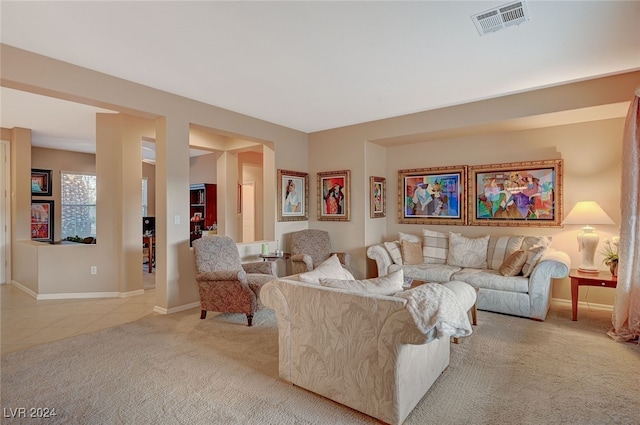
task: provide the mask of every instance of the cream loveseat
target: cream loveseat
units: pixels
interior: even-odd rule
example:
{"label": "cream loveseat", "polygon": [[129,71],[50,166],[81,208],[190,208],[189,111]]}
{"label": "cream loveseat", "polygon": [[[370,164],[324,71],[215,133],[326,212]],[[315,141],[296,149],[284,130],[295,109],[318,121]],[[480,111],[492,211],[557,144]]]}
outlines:
{"label": "cream loveseat", "polygon": [[[437,326],[426,332],[407,306],[411,302],[405,297],[408,292],[423,289],[419,287],[400,293],[406,298],[322,286],[316,283],[299,282],[299,274],[270,281],[261,290],[260,297],[265,306],[270,307],[275,311],[279,332],[279,375],[284,380],[391,424],[401,424],[450,362],[450,336],[466,336],[472,332],[465,310],[475,302],[475,290],[465,283],[451,282],[450,289],[439,289],[451,298],[441,300],[441,306],[455,310],[459,321],[450,321],[454,328],[441,328]],[[402,273],[399,284],[402,288]],[[434,283],[433,287],[443,287]]]}
{"label": "cream loveseat", "polygon": [[477,309],[519,316],[544,321],[550,305],[552,278],[566,278],[570,269],[570,260],[567,254],[550,248],[551,240],[546,237],[516,235],[508,236],[486,236],[479,238],[467,238],[457,233],[444,233],[422,228],[422,237],[401,232],[398,240],[374,245],[367,248],[367,257],[376,261],[379,277],[398,270],[403,270],[405,277],[432,282],[463,281],[478,289]]}

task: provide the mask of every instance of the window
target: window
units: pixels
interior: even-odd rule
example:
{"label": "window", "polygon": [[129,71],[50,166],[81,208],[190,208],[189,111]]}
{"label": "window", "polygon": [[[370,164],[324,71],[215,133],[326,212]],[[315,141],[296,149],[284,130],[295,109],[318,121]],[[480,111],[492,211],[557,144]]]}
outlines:
{"label": "window", "polygon": [[148,204],[147,188],[148,186],[147,178],[143,176],[142,183],[142,216],[145,217],[147,216]]}
{"label": "window", "polygon": [[67,172],[61,172],[61,217],[62,239],[78,236],[83,238],[89,236],[96,237],[96,177],[94,174]]}

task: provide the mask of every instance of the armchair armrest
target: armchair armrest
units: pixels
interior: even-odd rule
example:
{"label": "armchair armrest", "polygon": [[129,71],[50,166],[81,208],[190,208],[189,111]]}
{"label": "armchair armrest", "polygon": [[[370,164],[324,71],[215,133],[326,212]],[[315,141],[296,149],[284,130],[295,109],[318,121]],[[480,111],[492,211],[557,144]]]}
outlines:
{"label": "armchair armrest", "polygon": [[226,270],[222,271],[205,272],[197,273],[196,278],[197,281],[231,281],[238,280],[236,281],[246,282],[246,272],[243,270]]}
{"label": "armchair armrest", "polygon": [[292,270],[293,274],[302,273],[313,270],[313,261],[311,257],[307,254],[292,254],[291,257],[292,266]]}
{"label": "armchair armrest", "polygon": [[333,252],[332,255],[335,254],[338,258],[341,264],[348,270],[350,270],[351,253],[339,252]]}
{"label": "armchair armrest", "polygon": [[242,266],[246,273],[255,273],[273,275],[275,278],[277,275],[277,266],[275,261],[258,261],[260,262],[243,263]]}

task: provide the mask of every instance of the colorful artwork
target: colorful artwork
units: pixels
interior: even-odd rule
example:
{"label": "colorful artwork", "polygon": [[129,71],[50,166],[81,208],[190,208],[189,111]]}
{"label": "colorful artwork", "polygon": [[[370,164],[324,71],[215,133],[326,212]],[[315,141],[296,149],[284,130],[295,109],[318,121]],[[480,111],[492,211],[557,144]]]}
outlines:
{"label": "colorful artwork", "polygon": [[399,204],[399,223],[440,224],[465,224],[465,202],[464,198],[465,178],[465,167],[461,166],[451,167],[430,168],[399,171],[399,193],[401,197]]}
{"label": "colorful artwork", "polygon": [[376,177],[372,176],[370,179],[370,218],[378,218],[386,216],[386,179],[382,177]]}
{"label": "colorful artwork", "polygon": [[279,214],[278,221],[295,221],[308,220],[308,174],[299,172],[284,170],[278,170],[278,184]]}
{"label": "colorful artwork", "polygon": [[31,239],[41,241],[53,242],[53,211],[54,201],[32,201],[31,210]]}
{"label": "colorful artwork", "polygon": [[489,165],[473,167],[469,167],[469,179],[470,191],[474,194],[470,199],[469,209],[470,213],[470,224],[500,225],[499,223],[508,223],[502,225],[526,225],[559,226],[561,218],[561,160]]}
{"label": "colorful artwork", "polygon": [[350,171],[344,170],[342,171],[318,173],[318,220],[348,221],[350,213],[349,208],[350,197],[349,186],[349,179]]}

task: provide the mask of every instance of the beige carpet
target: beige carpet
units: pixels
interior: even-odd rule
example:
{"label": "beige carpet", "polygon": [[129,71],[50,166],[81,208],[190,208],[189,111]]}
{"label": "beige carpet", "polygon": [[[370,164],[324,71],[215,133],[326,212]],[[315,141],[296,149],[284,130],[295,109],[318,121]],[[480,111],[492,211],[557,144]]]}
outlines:
{"label": "beige carpet", "polygon": [[[114,328],[2,356],[2,407],[5,414],[16,407],[47,407],[56,409],[57,417],[46,422],[4,418],[2,423],[128,424],[372,424],[376,420],[278,380],[277,331],[273,313],[268,310],[257,313],[253,327],[244,326],[245,318],[241,315],[212,315],[201,322],[197,309],[167,316],[155,316]],[[479,311],[479,325],[472,336],[453,346],[451,364],[408,418],[406,424],[635,424],[640,423],[640,346],[628,343],[616,343],[606,336],[610,313],[581,311],[577,322],[570,321],[570,307],[558,307],[543,323]]]}

